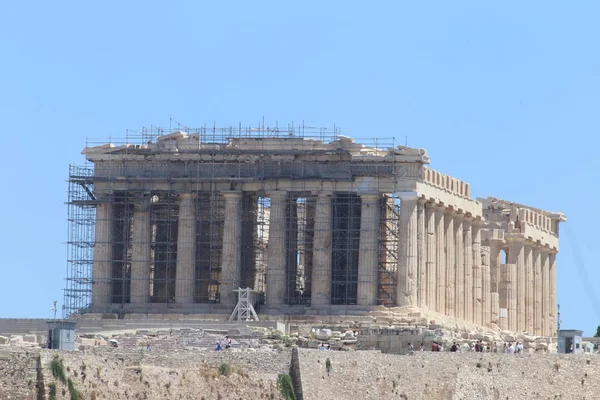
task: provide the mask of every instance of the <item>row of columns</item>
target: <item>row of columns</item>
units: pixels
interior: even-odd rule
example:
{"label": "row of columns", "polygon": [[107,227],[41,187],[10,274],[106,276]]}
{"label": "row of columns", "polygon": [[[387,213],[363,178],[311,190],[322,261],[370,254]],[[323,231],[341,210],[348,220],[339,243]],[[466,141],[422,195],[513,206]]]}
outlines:
{"label": "row of columns", "polygon": [[[500,244],[493,244],[487,249],[481,242],[481,222],[449,208],[426,201],[411,193],[400,196],[397,290],[397,305],[425,308],[480,325],[498,324],[504,329],[550,335],[554,332],[555,278],[555,253],[550,253],[516,240],[509,243],[507,264],[500,264]],[[361,194],[361,216],[359,248],[357,303],[362,306],[377,305],[379,264],[378,233],[380,226],[380,194]],[[233,291],[240,283],[242,248],[242,192],[221,192],[225,199],[224,230],[221,265],[221,305],[233,308],[237,302],[237,293]],[[315,306],[328,306],[331,300],[332,234],[332,192],[320,192],[317,197],[314,226],[311,304]],[[267,305],[276,308],[285,303],[286,278],[285,233],[287,191],[267,192],[271,200],[266,281]],[[196,248],[196,210],[194,193],[184,193],[180,195],[175,290],[175,302],[182,304],[193,303]],[[141,198],[134,204],[131,268],[131,298],[133,303],[147,303],[149,299],[149,267],[151,263],[150,216],[149,199]],[[94,254],[93,281],[97,283],[92,292],[92,304],[109,303],[110,295],[112,206],[109,202],[98,205]],[[481,257],[489,252],[491,257]]]}
{"label": "row of columns", "polygon": [[[525,331],[535,334],[547,336],[552,335],[556,328],[555,308],[556,302],[556,252],[520,238],[515,238],[508,241],[508,248],[503,248],[504,244],[496,242],[492,244],[492,264],[497,266],[499,277],[498,287],[500,302],[500,308],[506,310],[506,315],[500,315],[498,323],[502,329],[517,331]],[[507,253],[506,263],[502,265],[500,253],[504,249]]]}
{"label": "row of columns", "polygon": [[398,305],[424,308],[480,325],[489,326],[492,322],[504,329],[515,331],[527,331],[533,334],[549,336],[554,334],[556,294],[555,267],[556,253],[542,247],[527,243],[522,239],[509,241],[507,263],[501,264],[501,245],[482,246],[482,222],[450,208],[420,199],[416,194],[401,196],[400,221],[400,233],[397,297]]}

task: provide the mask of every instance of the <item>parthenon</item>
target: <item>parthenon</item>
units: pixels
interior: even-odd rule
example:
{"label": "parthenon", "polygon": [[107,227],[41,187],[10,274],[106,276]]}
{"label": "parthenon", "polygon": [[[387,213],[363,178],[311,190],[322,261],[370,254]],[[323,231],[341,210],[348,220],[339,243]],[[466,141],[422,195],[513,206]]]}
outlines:
{"label": "parthenon", "polygon": [[236,289],[249,287],[256,291],[258,313],[278,315],[354,315],[384,308],[437,313],[478,325],[551,337],[556,330],[556,259],[560,224],[566,216],[495,198],[472,198],[469,184],[430,168],[426,150],[394,145],[362,144],[335,131],[315,130],[312,136],[294,129],[205,129],[162,132],[134,143],[112,141],[84,148],[87,166],[71,166],[69,199],[72,248],[67,291],[69,312],[78,313],[139,313],[230,314],[238,301]]}

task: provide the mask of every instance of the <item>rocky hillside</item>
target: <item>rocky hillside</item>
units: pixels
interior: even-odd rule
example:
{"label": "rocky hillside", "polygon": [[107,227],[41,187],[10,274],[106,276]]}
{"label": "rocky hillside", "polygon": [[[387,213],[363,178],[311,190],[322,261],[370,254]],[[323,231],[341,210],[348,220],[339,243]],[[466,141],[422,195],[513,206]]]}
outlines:
{"label": "rocky hillside", "polygon": [[[277,374],[288,372],[291,356],[289,349],[236,349],[232,351],[196,350],[126,349],[101,346],[82,351],[64,352],[27,348],[0,348],[0,399],[71,399],[73,392],[81,393],[83,399],[282,399],[277,386]],[[304,399],[411,399],[441,400],[446,399],[528,399],[597,399],[600,392],[600,355],[564,355],[540,353],[517,355],[486,353],[450,353],[418,352],[412,355],[383,354],[376,351],[332,351],[300,349],[300,366]],[[64,381],[52,372],[52,365],[64,372]]]}

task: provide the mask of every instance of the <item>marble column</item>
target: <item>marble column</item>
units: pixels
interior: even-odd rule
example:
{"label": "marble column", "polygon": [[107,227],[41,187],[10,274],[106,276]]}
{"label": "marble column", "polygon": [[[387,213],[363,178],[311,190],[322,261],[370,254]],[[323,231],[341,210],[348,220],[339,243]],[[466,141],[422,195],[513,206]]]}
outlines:
{"label": "marble column", "polygon": [[[483,321],[483,307],[482,280],[481,257],[481,222],[475,219],[472,223],[472,258],[473,262],[472,269],[472,279],[473,283],[472,287],[473,295],[472,299],[473,311],[472,309],[473,315],[471,321],[478,325],[482,325]],[[487,289],[489,293],[489,285]]]}
{"label": "marble column", "polygon": [[549,309],[549,330],[550,336],[556,336],[557,329],[556,318],[556,310],[557,306],[556,299],[556,252],[551,252],[549,255],[549,276],[550,280],[549,287],[550,302]]}
{"label": "marble column", "polygon": [[552,334],[550,327],[550,292],[549,288],[550,284],[549,263],[549,252],[545,249],[541,253],[541,274],[542,298],[541,312],[542,332],[542,336],[551,336]]}
{"label": "marble column", "polygon": [[266,299],[268,307],[277,307],[284,304],[286,285],[285,273],[286,263],[285,217],[287,192],[283,191],[268,192],[270,199],[270,208],[269,231],[268,248],[267,285]]}
{"label": "marble column", "polygon": [[494,310],[492,300],[493,294],[491,290],[490,279],[490,246],[481,246],[480,256],[481,264],[481,298],[482,320],[481,325],[485,326],[489,326],[490,323],[494,321],[497,323],[497,319],[498,309],[495,310],[495,321],[492,316]]}
{"label": "marble column", "polygon": [[435,216],[435,209],[432,203],[425,203],[425,220],[426,232],[425,236],[426,248],[426,275],[427,297],[426,303],[429,309],[437,311],[437,299],[436,301],[437,287],[436,251],[437,245],[436,239]]}
{"label": "marble column", "polygon": [[446,210],[444,217],[444,227],[445,249],[446,283],[445,281],[446,305],[446,315],[452,317],[456,317],[455,290],[455,244],[454,221],[454,216],[452,210]]}
{"label": "marble column", "polygon": [[534,329],[533,333],[536,335],[542,335],[541,310],[542,297],[541,276],[541,255],[540,250],[538,246],[534,246],[532,250],[533,266],[533,288],[534,298],[533,305],[534,325]]}
{"label": "marble column", "polygon": [[418,245],[417,232],[417,203],[418,198],[416,193],[412,194],[400,194],[401,205],[400,209],[399,250],[399,259],[397,285],[397,302],[399,306],[417,306],[417,249]]}
{"label": "marble column", "polygon": [[501,242],[495,240],[491,240],[490,247],[490,282],[491,292],[499,292],[500,272],[499,267],[502,262],[501,257]]}
{"label": "marble column", "polygon": [[464,292],[463,296],[464,310],[464,318],[466,321],[473,322],[473,301],[474,297],[473,282],[473,259],[472,226],[472,218],[466,217],[463,220],[463,238],[464,250],[463,260],[464,282]]}
{"label": "marble column", "polygon": [[330,305],[331,294],[332,262],[332,194],[328,192],[320,192],[317,197],[316,210],[316,214],[314,223],[313,256],[312,284],[311,293],[311,306],[317,306]]}
{"label": "marble column", "polygon": [[180,195],[179,208],[177,246],[175,297],[176,303],[185,304],[194,303],[195,252],[196,235],[195,196],[193,193],[183,193]]}
{"label": "marble column", "polygon": [[533,250],[531,244],[526,244],[525,247],[525,330],[531,334],[534,334],[534,297],[533,276],[534,272],[533,259]]}
{"label": "marble column", "polygon": [[436,246],[435,257],[435,266],[436,278],[435,282],[436,288],[435,292],[436,296],[436,311],[442,314],[446,314],[446,255],[445,224],[444,216],[445,206],[435,206],[435,242]]}
{"label": "marble column", "polygon": [[427,274],[426,241],[425,236],[426,232],[425,227],[425,199],[419,199],[417,205],[417,305],[422,308],[427,307],[428,294],[427,289]]}
{"label": "marble column", "polygon": [[367,194],[361,194],[361,216],[359,246],[358,280],[357,297],[358,305],[368,306],[377,304],[378,290],[378,245],[380,221],[379,216],[379,203],[380,195],[376,193],[371,193]]}
{"label": "marble column", "polygon": [[463,222],[464,214],[459,214],[455,216],[454,226],[455,244],[454,275],[455,307],[455,316],[461,319],[465,319],[465,306],[464,302],[465,282],[464,257]]}
{"label": "marble column", "polygon": [[92,310],[96,312],[104,312],[111,302],[112,253],[113,231],[113,206],[111,202],[108,201],[98,204],[96,210],[95,233],[95,239],[93,251],[92,286]]}
{"label": "marble column", "polygon": [[[516,265],[516,299],[517,303],[516,310],[516,322],[514,326],[511,325],[509,329],[516,332],[520,332],[526,329],[525,318],[525,291],[526,286],[525,271],[526,267],[525,262],[525,252],[523,239],[518,238],[514,238],[509,241],[508,264],[512,264]],[[512,319],[510,314],[508,319]]]}
{"label": "marble column", "polygon": [[147,304],[149,300],[150,282],[150,275],[151,253],[150,204],[149,197],[140,197],[134,200],[133,226],[132,245],[131,274],[130,293],[131,303],[142,305]]}
{"label": "marble column", "polygon": [[502,264],[500,267],[499,300],[499,307],[507,310],[507,316],[500,318],[500,325],[501,329],[516,331],[518,324],[517,299],[518,296],[515,289],[516,270],[517,266],[514,264],[509,263],[507,264]]}
{"label": "marble column", "polygon": [[230,192],[221,192],[225,200],[225,218],[223,232],[223,240],[221,266],[220,287],[220,304],[225,307],[234,308],[238,300],[238,292],[233,292],[240,286],[241,270],[242,230],[242,192],[238,191],[232,191]]}

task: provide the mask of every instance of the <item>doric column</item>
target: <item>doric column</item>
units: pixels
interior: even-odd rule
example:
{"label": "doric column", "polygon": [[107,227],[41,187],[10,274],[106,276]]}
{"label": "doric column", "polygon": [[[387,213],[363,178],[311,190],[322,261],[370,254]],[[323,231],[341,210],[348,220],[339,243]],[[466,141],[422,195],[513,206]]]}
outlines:
{"label": "doric column", "polygon": [[282,191],[269,192],[270,202],[269,237],[268,246],[267,289],[266,297],[268,306],[279,306],[284,304],[286,283],[285,280],[286,255],[285,248],[285,216],[287,192]]}
{"label": "doric column", "polygon": [[359,251],[357,301],[359,305],[376,305],[378,294],[378,261],[379,205],[380,194],[374,193],[361,194],[361,219],[359,245]]}
{"label": "doric column", "polygon": [[131,274],[130,293],[131,303],[142,305],[148,303],[149,299],[149,293],[151,254],[150,204],[148,196],[139,196],[134,201],[133,226],[131,269]]}
{"label": "doric column", "polygon": [[311,299],[311,305],[317,306],[330,304],[331,293],[332,255],[332,208],[331,193],[327,192],[320,192],[317,197],[316,214],[314,224],[313,261]]}
{"label": "doric column", "polygon": [[492,239],[490,245],[490,284],[491,292],[499,292],[500,273],[501,255],[501,242]]}
{"label": "doric column", "polygon": [[541,254],[541,273],[542,295],[542,336],[551,336],[553,332],[551,332],[550,317],[550,277],[549,252],[543,251]]}
{"label": "doric column", "polygon": [[441,206],[437,206],[435,209],[435,236],[436,250],[435,255],[436,283],[436,311],[442,314],[446,314],[446,292],[447,288],[446,281],[446,254],[445,225],[444,215],[445,207]]}
{"label": "doric column", "polygon": [[93,251],[92,290],[92,311],[103,312],[111,301],[112,252],[113,230],[113,204],[108,201],[98,204],[96,210],[95,233],[95,239]]}
{"label": "doric column", "polygon": [[426,275],[427,297],[426,303],[430,310],[438,311],[436,296],[437,289],[436,249],[437,251],[436,242],[435,209],[432,203],[425,203],[425,218],[426,232],[425,236],[426,248]]}
{"label": "doric column", "polygon": [[543,334],[541,321],[542,317],[542,295],[541,272],[541,253],[539,247],[534,246],[532,250],[533,266],[533,285],[534,299],[533,303],[534,321],[534,327],[533,334],[537,335],[541,335]]}
{"label": "doric column", "polygon": [[481,266],[481,291],[482,295],[481,299],[482,319],[481,325],[488,326],[492,322],[498,323],[497,319],[498,309],[495,309],[495,320],[492,315],[494,311],[492,300],[492,295],[490,281],[490,246],[481,246],[480,254]]}
{"label": "doric column", "polygon": [[550,300],[549,313],[549,323],[550,327],[549,328],[550,336],[555,336],[557,331],[556,318],[556,310],[557,306],[556,301],[556,252],[551,252],[549,255],[549,276],[550,280],[549,287]]}
{"label": "doric column", "polygon": [[526,244],[525,247],[525,330],[531,334],[534,334],[534,300],[533,277],[534,268],[533,267],[533,253],[531,244]]}
{"label": "doric column", "polygon": [[[511,330],[520,332],[526,329],[525,318],[525,283],[526,285],[525,276],[525,257],[524,242],[522,238],[511,238],[509,241],[508,264],[512,264],[516,265],[516,311],[517,317],[515,326],[509,326]],[[509,314],[509,320],[513,319]]]}
{"label": "doric column", "polygon": [[515,287],[516,271],[517,265],[509,263],[507,264],[501,264],[500,269],[499,298],[500,303],[499,306],[507,310],[508,315],[500,318],[500,325],[501,329],[507,329],[513,331],[517,331],[518,320],[517,305],[517,299]]}
{"label": "doric column", "polygon": [[401,204],[400,210],[399,249],[399,260],[397,284],[397,302],[399,306],[417,306],[417,248],[418,244],[417,235],[417,196],[415,192],[408,194],[400,194]]}
{"label": "doric column", "polygon": [[454,216],[451,210],[447,209],[444,215],[444,227],[445,249],[446,282],[445,286],[446,298],[446,310],[445,314],[451,317],[456,317],[455,290],[455,243],[454,220]]}
{"label": "doric column", "polygon": [[417,305],[420,307],[426,307],[427,305],[427,271],[426,240],[425,236],[426,232],[425,227],[425,200],[420,198],[417,203]]}
{"label": "doric column", "polygon": [[242,192],[235,191],[221,193],[225,199],[225,218],[223,232],[223,238],[221,268],[220,291],[220,304],[226,307],[234,308],[237,303],[238,292],[232,291],[240,286],[241,270],[242,230]]}
{"label": "doric column", "polygon": [[464,281],[465,277],[464,270],[464,259],[463,222],[464,214],[459,214],[455,216],[454,224],[455,246],[454,273],[455,279],[454,283],[455,297],[455,316],[461,319],[465,319],[464,293],[465,289]]}
{"label": "doric column", "polygon": [[[473,272],[472,276],[473,286],[472,284],[473,296],[471,301],[473,305],[473,316],[471,321],[478,325],[483,325],[483,305],[484,303],[482,291],[482,282],[481,255],[481,220],[474,220],[472,224],[472,257],[473,263],[472,268]],[[489,285],[487,289],[489,293]]]}
{"label": "doric column", "polygon": [[473,254],[472,231],[472,218],[466,216],[463,220],[463,237],[464,251],[463,260],[464,282],[463,290],[464,289],[463,297],[464,307],[464,318],[466,321],[473,322],[473,302],[474,298],[473,296],[474,292],[473,287]]}
{"label": "doric column", "polygon": [[176,303],[185,304],[194,303],[194,288],[196,244],[196,234],[195,195],[191,193],[183,193],[180,195],[178,225],[177,248],[176,270],[175,297]]}

